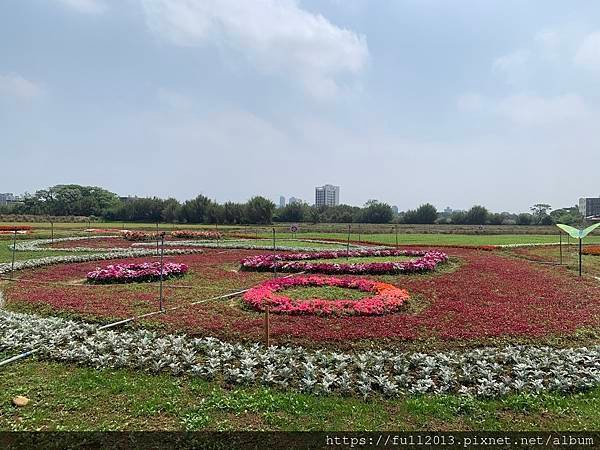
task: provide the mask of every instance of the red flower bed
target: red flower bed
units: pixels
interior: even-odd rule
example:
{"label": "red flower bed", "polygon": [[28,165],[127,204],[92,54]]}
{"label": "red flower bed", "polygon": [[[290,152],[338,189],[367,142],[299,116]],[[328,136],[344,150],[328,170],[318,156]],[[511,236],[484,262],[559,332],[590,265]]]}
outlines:
{"label": "red flower bed", "polygon": [[178,239],[194,239],[213,240],[217,240],[222,238],[222,234],[220,232],[212,231],[196,231],[182,230],[178,230],[170,233],[170,237]]}
{"label": "red flower bed", "polygon": [[126,249],[131,248],[131,244],[123,241],[123,239],[119,237],[111,237],[113,238],[84,239],[69,241],[61,241],[51,244],[50,247],[59,249],[60,248],[75,248],[79,247],[105,249],[108,248],[121,248]]}
{"label": "red flower bed", "polygon": [[[272,315],[271,332],[275,343],[299,343],[309,345],[321,342],[335,342],[339,346],[349,345],[358,340],[375,340],[396,345],[415,340],[431,341],[476,340],[495,338],[536,338],[571,335],[580,329],[600,327],[600,284],[591,277],[579,278],[565,267],[545,266],[497,253],[460,249],[449,250],[450,255],[462,261],[459,270],[417,276],[373,277],[377,281],[396,284],[410,292],[411,298],[406,310],[379,316],[364,316]],[[158,289],[153,285],[126,284],[122,285],[45,285],[14,281],[5,288],[7,307],[34,310],[51,310],[118,319],[156,310],[158,306]],[[195,288],[176,288],[178,279],[165,283],[165,305],[169,306],[180,305],[254,286],[271,277],[268,273],[236,271],[240,258],[260,253],[247,250],[208,250],[203,254],[164,258],[169,262],[181,261],[191,267],[185,283]],[[259,341],[263,335],[263,318],[261,313],[241,308],[239,299],[215,300],[158,316],[151,320],[166,325],[169,329],[232,340]],[[41,281],[56,281],[71,283],[95,268],[97,262],[90,262],[19,271],[19,277]],[[138,258],[114,262],[123,263],[144,261]]]}
{"label": "red flower bed", "polygon": [[600,256],[600,245],[591,245],[589,246],[584,246],[582,250],[582,254],[596,256]]}
{"label": "red flower bed", "polygon": [[160,262],[144,262],[142,263],[118,264],[106,266],[87,273],[87,281],[91,283],[101,284],[120,283],[142,282],[155,281],[161,279],[161,273],[163,280],[183,275],[188,272],[188,266],[184,264],[172,263],[165,263],[162,268]]}
{"label": "red flower bed", "polygon": [[[248,305],[258,310],[264,310],[266,304],[270,305],[270,310],[277,313],[292,314],[345,315],[381,315],[398,310],[409,297],[408,292],[389,284],[361,278],[356,279],[313,276],[301,277],[282,278],[267,281],[245,293],[243,299]],[[332,300],[316,299],[294,300],[284,295],[277,295],[278,292],[295,286],[332,286],[355,289],[365,292],[375,293],[377,295],[359,300]]]}
{"label": "red flower bed", "polygon": [[[241,267],[245,270],[270,271],[277,270],[283,272],[304,272],[334,274],[389,274],[422,272],[434,270],[439,263],[447,261],[448,257],[445,253],[434,251],[404,250],[395,250],[362,249],[349,251],[328,251],[308,253],[270,254],[254,256],[241,261]],[[402,262],[340,263],[321,263],[307,262],[302,260],[329,259],[347,257],[381,257],[412,256],[420,258],[414,260]]]}

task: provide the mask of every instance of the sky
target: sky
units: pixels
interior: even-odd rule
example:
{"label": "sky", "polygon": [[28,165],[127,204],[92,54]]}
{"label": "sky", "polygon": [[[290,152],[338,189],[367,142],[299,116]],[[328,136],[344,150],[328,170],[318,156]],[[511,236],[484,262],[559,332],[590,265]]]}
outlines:
{"label": "sky", "polygon": [[359,206],[374,198],[405,210],[429,202],[440,208],[464,209],[480,203],[495,211],[526,211],[535,203],[550,203],[555,209],[574,205],[581,196],[600,196],[600,2],[575,0],[485,0],[184,0],[6,0],[0,3],[0,192],[28,193],[56,184],[100,185],[120,195],[174,197],[184,201],[201,193],[220,202],[245,200],[259,194],[278,202],[280,194],[314,202],[314,187],[328,183],[340,186],[340,202]]}

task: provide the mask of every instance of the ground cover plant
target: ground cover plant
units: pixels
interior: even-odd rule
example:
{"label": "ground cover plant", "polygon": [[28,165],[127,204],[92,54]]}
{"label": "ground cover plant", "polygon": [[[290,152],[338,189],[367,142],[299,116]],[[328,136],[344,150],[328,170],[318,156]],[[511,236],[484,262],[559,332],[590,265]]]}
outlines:
{"label": "ground cover plant", "polygon": [[[598,324],[600,287],[595,279],[578,279],[565,268],[557,270],[495,252],[461,249],[448,249],[450,260],[447,267],[429,274],[369,276],[373,280],[388,283],[411,293],[411,299],[406,305],[406,310],[384,316],[332,317],[279,315],[272,321],[271,330],[275,343],[298,343],[309,346],[332,345],[342,348],[367,345],[410,347],[425,342],[432,346],[480,345],[485,342],[522,342],[533,339],[550,340],[569,338],[580,339],[584,330],[591,329]],[[44,282],[60,282],[56,285],[14,282],[5,289],[7,307],[12,310],[77,316],[104,321],[152,311],[158,308],[158,289],[150,285],[115,285],[88,287],[76,282],[96,267],[97,263],[89,262],[21,272],[19,276]],[[182,262],[190,266],[190,274],[179,280],[165,282],[165,298],[168,305],[185,305],[200,299],[252,287],[272,277],[272,273],[239,271],[238,261],[259,252],[246,250],[215,250],[199,254],[165,258],[165,262]],[[244,308],[239,298],[200,304],[149,320],[145,324],[201,335],[248,342],[262,340],[262,313]],[[122,263],[139,262],[134,258],[125,258]]]}

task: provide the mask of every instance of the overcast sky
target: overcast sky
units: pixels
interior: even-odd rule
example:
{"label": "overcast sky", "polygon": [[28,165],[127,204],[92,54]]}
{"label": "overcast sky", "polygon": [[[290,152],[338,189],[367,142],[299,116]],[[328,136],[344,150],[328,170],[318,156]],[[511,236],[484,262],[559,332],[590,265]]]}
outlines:
{"label": "overcast sky", "polygon": [[359,206],[373,197],[404,209],[429,201],[438,207],[465,208],[477,203],[495,210],[523,211],[536,202],[548,202],[555,208],[574,205],[579,197],[600,195],[600,1],[438,0],[3,0],[0,7],[0,192],[30,192],[55,184],[74,183],[103,186],[120,194],[172,196],[183,200],[202,193],[219,201],[243,201],[257,193],[278,201],[279,194],[314,201],[314,186],[329,183],[341,186],[340,201]]}

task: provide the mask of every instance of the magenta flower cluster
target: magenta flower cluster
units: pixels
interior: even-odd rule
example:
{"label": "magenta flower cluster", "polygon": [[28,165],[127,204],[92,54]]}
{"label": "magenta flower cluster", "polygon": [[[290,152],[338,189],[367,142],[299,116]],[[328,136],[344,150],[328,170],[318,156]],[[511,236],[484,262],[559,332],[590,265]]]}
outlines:
{"label": "magenta flower cluster", "polygon": [[[161,267],[159,262],[149,262],[147,263],[121,264],[109,265],[103,268],[99,268],[87,274],[87,281],[91,283],[100,284],[117,283],[146,282],[159,280],[161,276]],[[188,270],[187,264],[169,263],[165,263],[163,267],[163,279],[167,279],[185,274]]]}
{"label": "magenta flower cluster", "polygon": [[[438,251],[400,250],[395,249],[360,249],[362,250],[340,251],[326,251],[322,252],[261,255],[246,258],[240,262],[243,270],[265,271],[296,272],[303,272],[333,274],[390,274],[423,272],[434,270],[437,265],[448,260],[448,254]],[[393,262],[347,263],[311,262],[305,260],[346,258],[347,257],[378,257],[413,256],[417,259],[407,261]]]}
{"label": "magenta flower cluster", "polygon": [[[243,297],[244,302],[256,310],[263,311],[268,304],[270,311],[283,314],[306,315],[359,315],[363,316],[380,315],[396,311],[409,299],[409,294],[406,290],[398,288],[392,285],[362,278],[358,279],[327,277],[313,275],[309,276],[296,276],[289,278],[281,278],[267,281],[247,291]],[[278,292],[291,287],[299,287],[302,286],[333,286],[360,290],[360,291],[373,293],[375,295],[357,300],[342,299],[332,300],[315,298],[299,300],[295,300]]]}

